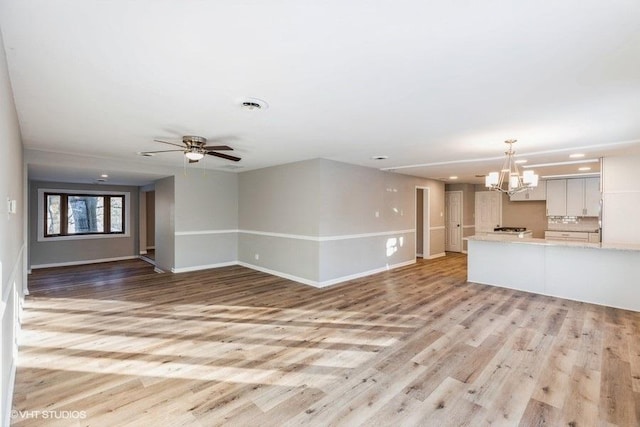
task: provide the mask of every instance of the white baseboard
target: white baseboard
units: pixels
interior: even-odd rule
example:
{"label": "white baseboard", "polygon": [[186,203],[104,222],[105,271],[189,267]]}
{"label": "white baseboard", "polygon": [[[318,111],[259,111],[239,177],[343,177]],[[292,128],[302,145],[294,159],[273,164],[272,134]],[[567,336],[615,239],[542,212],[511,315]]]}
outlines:
{"label": "white baseboard", "polygon": [[139,254],[141,255],[145,255],[147,254],[147,250],[140,250]]}
{"label": "white baseboard", "polygon": [[215,268],[225,267],[227,266],[238,265],[238,261],[231,261],[227,262],[212,264],[195,266],[178,268],[172,268],[171,271],[173,273],[181,273],[197,271]]}
{"label": "white baseboard", "polygon": [[317,281],[303,278],[286,273],[281,272],[239,261],[237,264],[245,267],[290,280],[300,283],[318,288],[323,288],[344,282],[379,273],[397,268],[408,265],[415,264],[417,260],[413,259],[408,261],[386,266],[371,270],[324,281]]}
{"label": "white baseboard", "polygon": [[427,259],[434,259],[446,256],[446,253],[444,252],[436,254],[434,254],[429,256]]}
{"label": "white baseboard", "polygon": [[423,255],[422,253],[421,253],[416,253],[416,257],[421,257],[422,259]]}
{"label": "white baseboard", "polygon": [[259,266],[258,266],[240,261],[238,261],[237,264],[238,265],[255,270],[283,278],[314,287],[319,287],[317,281],[311,280],[285,273]]}
{"label": "white baseboard", "polygon": [[36,265],[31,265],[31,269],[36,269],[56,267],[69,266],[81,265],[108,262],[127,260],[139,258],[136,254],[132,256],[117,257],[111,258],[107,258],[88,260],[76,261],[57,263],[42,264]]}
{"label": "white baseboard", "polygon": [[337,278],[325,281],[319,283],[317,287],[321,288],[330,286],[347,281],[356,279],[375,274],[416,263],[415,257],[414,259],[407,261],[371,270]]}
{"label": "white baseboard", "polygon": [[468,254],[467,250],[462,250],[462,252],[460,253],[467,254]]}
{"label": "white baseboard", "polygon": [[146,249],[149,250],[155,250],[155,246],[147,246]]}

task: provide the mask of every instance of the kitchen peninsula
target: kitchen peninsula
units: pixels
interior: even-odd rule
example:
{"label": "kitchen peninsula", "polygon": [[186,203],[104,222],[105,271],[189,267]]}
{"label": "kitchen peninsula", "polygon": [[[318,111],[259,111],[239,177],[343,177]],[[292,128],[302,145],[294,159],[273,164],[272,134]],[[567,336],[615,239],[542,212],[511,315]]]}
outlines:
{"label": "kitchen peninsula", "polygon": [[565,241],[556,241],[534,238],[506,239],[501,236],[488,234],[467,237],[468,245],[468,281],[476,283],[491,285],[636,311],[640,313],[640,245],[624,244],[611,244]]}

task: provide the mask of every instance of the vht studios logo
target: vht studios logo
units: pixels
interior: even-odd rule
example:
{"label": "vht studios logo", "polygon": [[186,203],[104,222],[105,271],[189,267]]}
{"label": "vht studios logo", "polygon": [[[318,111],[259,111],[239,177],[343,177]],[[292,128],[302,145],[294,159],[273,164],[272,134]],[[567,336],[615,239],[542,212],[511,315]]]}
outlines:
{"label": "vht studios logo", "polygon": [[11,415],[11,419],[86,419],[86,411],[53,410],[12,410]]}

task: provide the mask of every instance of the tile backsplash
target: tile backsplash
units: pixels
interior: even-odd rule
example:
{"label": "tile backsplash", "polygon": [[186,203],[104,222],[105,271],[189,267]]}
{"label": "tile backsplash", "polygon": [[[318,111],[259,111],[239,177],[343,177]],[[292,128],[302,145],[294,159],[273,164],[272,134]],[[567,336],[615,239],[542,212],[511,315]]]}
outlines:
{"label": "tile backsplash", "polygon": [[553,231],[589,231],[591,232],[599,230],[600,225],[598,217],[573,217],[551,216],[547,218],[548,220],[547,229]]}

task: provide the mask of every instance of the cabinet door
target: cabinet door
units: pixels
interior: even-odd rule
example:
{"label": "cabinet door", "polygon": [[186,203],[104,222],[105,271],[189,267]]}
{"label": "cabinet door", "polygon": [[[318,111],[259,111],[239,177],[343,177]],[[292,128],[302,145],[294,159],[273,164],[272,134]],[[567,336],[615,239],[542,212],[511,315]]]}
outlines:
{"label": "cabinet door", "polygon": [[510,196],[510,201],[537,201],[546,200],[546,181],[540,180],[537,186],[531,190],[518,193]]}
{"label": "cabinet door", "polygon": [[546,181],[542,180],[538,181],[538,186],[531,190],[529,200],[546,200]]}
{"label": "cabinet door", "polygon": [[600,187],[600,178],[585,178],[585,201],[584,205],[585,211],[585,216],[600,216],[600,202],[601,198]]}
{"label": "cabinet door", "polygon": [[566,190],[567,194],[566,195],[567,200],[566,211],[566,216],[585,216],[584,203],[584,181],[583,177],[578,179],[567,179]]}
{"label": "cabinet door", "polygon": [[559,180],[546,180],[546,196],[547,216],[565,216],[567,207],[566,202],[566,180],[563,179]]}
{"label": "cabinet door", "polygon": [[509,197],[510,201],[523,201],[530,200],[530,191],[522,191],[524,192],[517,193],[510,196]]}

